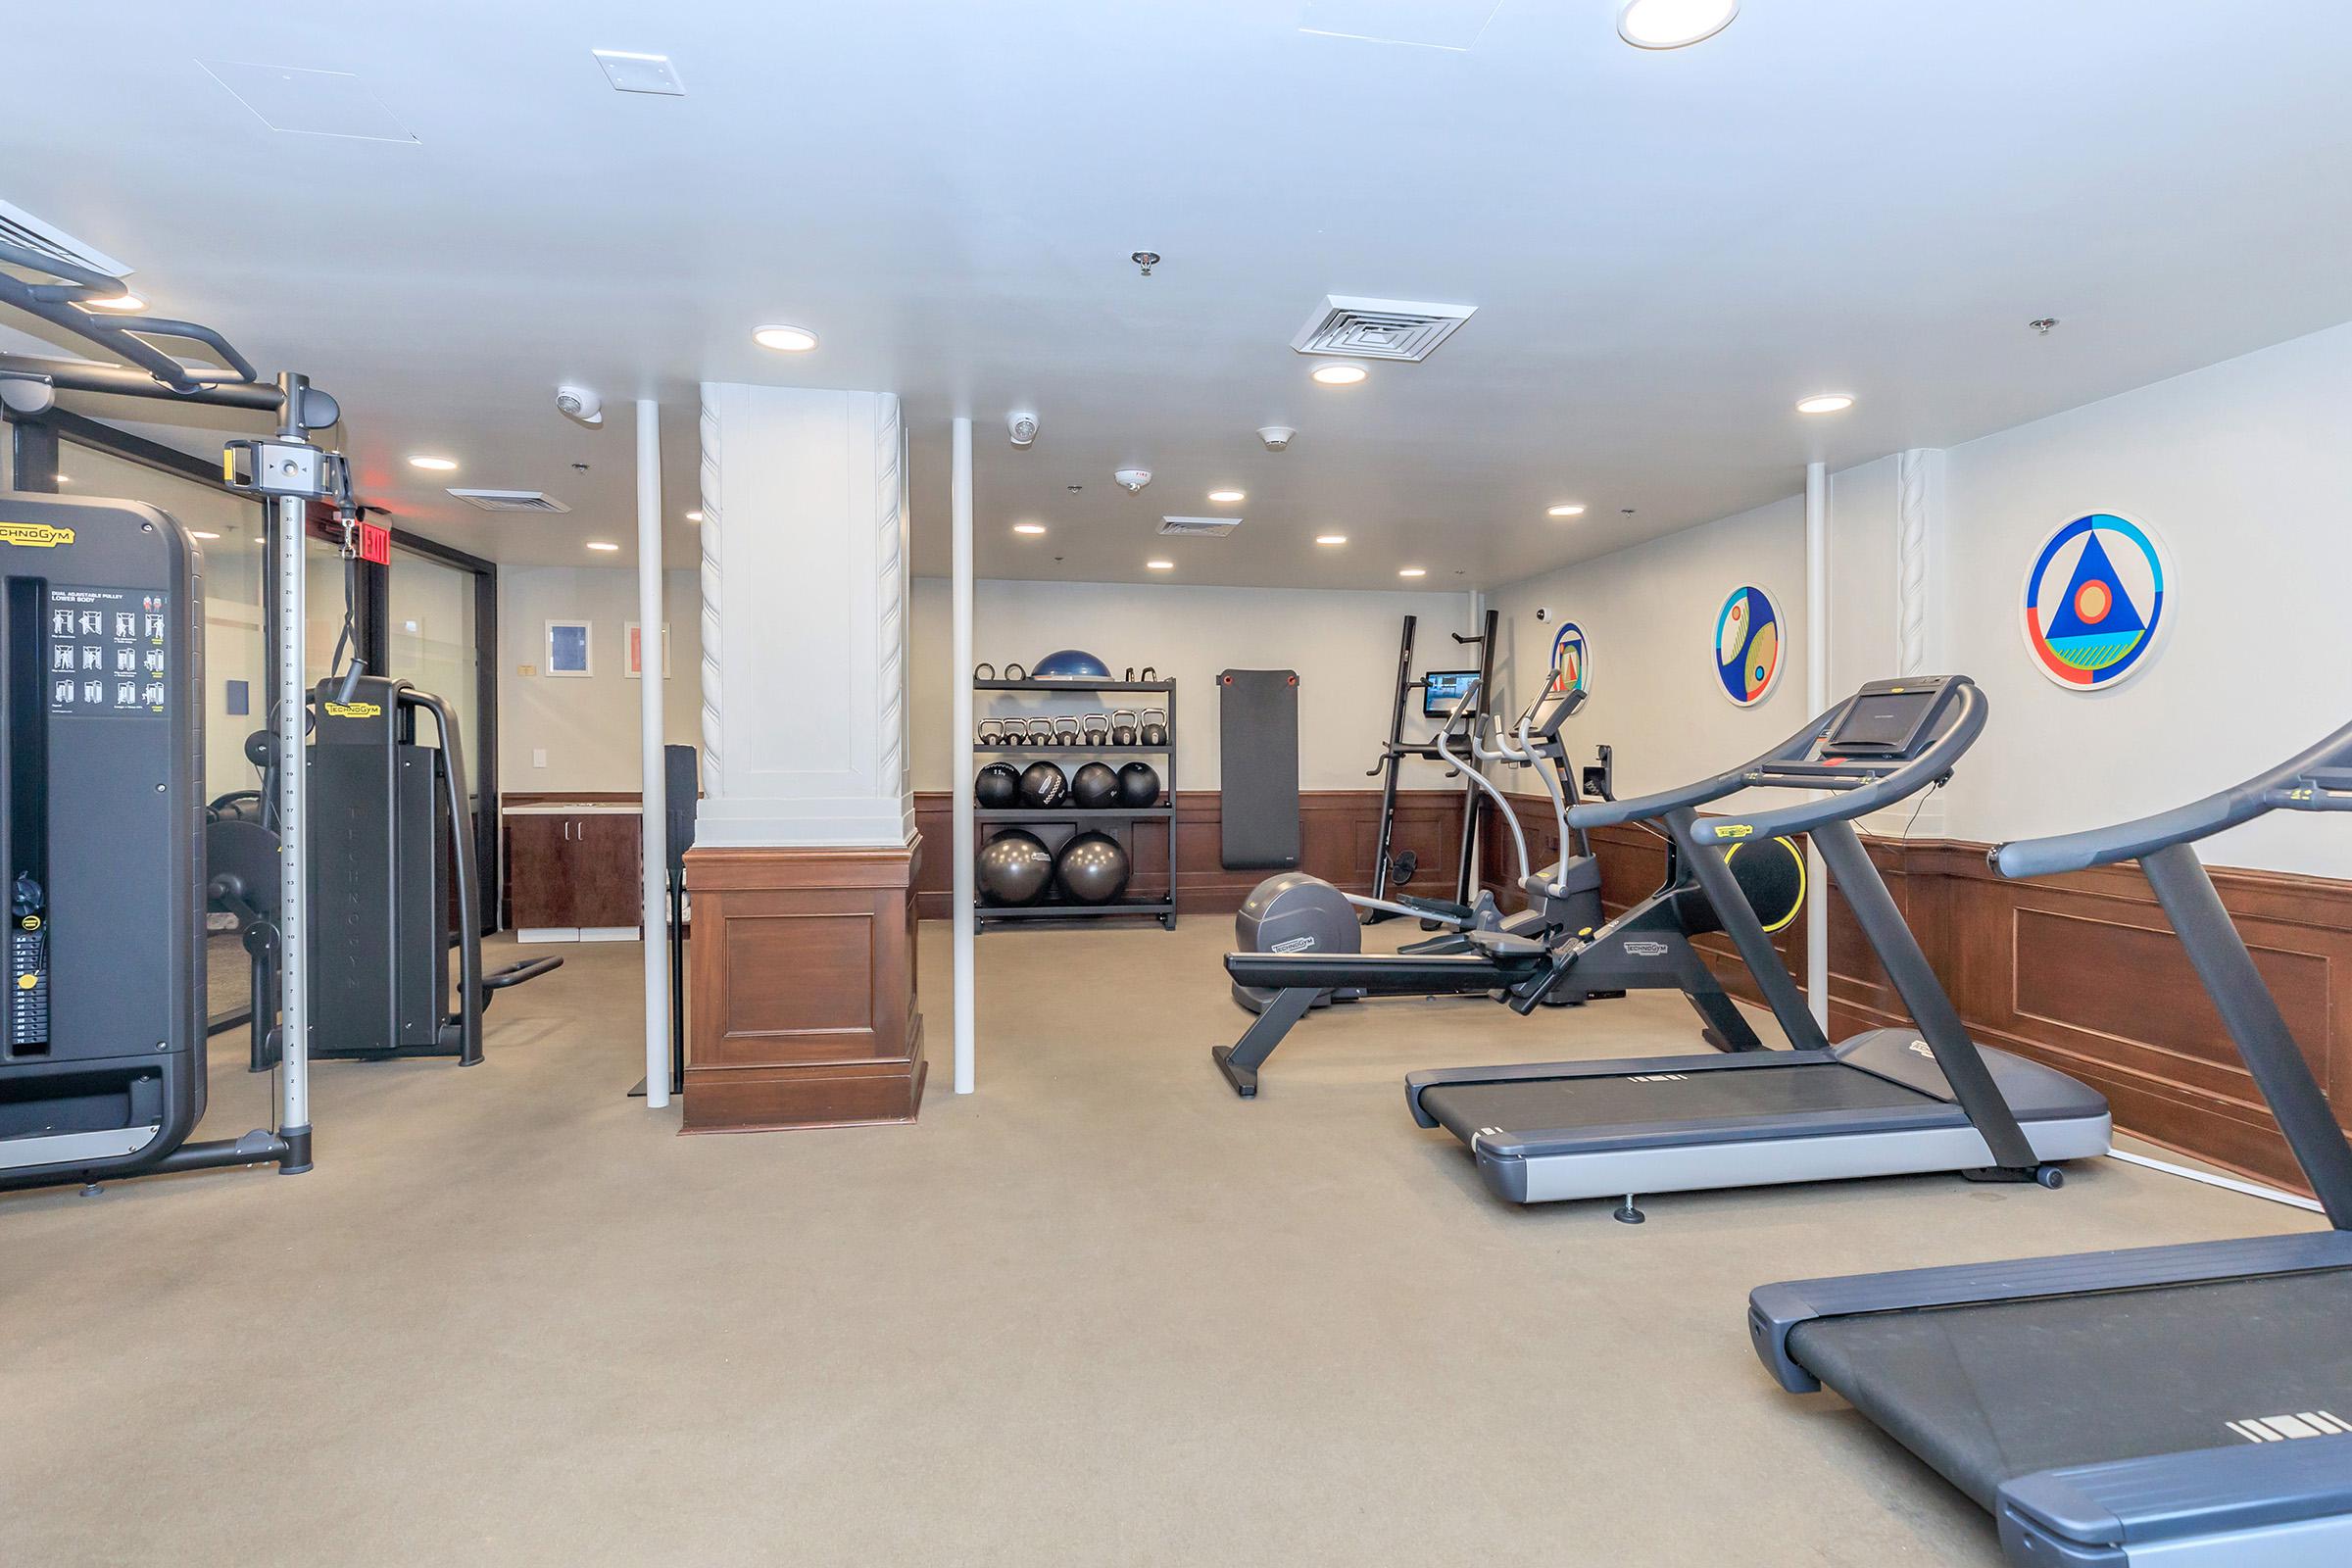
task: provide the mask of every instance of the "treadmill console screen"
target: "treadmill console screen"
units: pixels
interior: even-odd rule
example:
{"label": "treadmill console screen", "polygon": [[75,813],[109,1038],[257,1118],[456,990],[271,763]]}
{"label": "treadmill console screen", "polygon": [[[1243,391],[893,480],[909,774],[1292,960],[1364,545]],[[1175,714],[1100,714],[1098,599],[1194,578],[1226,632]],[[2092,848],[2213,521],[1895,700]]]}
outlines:
{"label": "treadmill console screen", "polygon": [[1554,739],[1567,718],[1582,707],[1587,695],[1583,688],[1553,690],[1547,687],[1532,704],[1524,716],[1526,729],[1534,738]]}
{"label": "treadmill console screen", "polygon": [[1839,722],[1822,743],[1822,755],[1883,759],[1906,759],[1930,738],[1929,732],[1951,688],[1943,680],[1934,677],[1909,681],[1875,682],[1862,688]]}
{"label": "treadmill console screen", "polygon": [[[1425,674],[1423,713],[1426,718],[1446,718],[1458,702],[1477,687],[1479,670],[1464,670],[1430,671]],[[1477,716],[1477,706],[1473,705],[1470,716]]]}

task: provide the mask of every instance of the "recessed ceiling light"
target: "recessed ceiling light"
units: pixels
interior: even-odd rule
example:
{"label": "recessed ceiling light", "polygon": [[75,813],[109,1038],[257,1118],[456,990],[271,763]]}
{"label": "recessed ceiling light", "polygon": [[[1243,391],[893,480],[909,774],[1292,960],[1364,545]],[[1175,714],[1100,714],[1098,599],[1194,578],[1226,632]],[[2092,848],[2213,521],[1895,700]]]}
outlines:
{"label": "recessed ceiling light", "polygon": [[684,519],[690,522],[700,523],[704,521],[705,515],[701,510],[684,513]]}
{"label": "recessed ceiling light", "polygon": [[1012,530],[1016,534],[1032,536],[1041,536],[1047,532],[1046,526],[1036,522],[1021,522],[1013,525]]}
{"label": "recessed ceiling light", "polygon": [[1237,489],[1221,489],[1208,492],[1207,500],[1213,504],[1227,505],[1238,504],[1246,500],[1246,493]]}
{"label": "recessed ceiling light", "polygon": [[53,475],[54,482],[62,485],[67,484],[71,484],[73,481],[71,477],[61,473]]}
{"label": "recessed ceiling light", "polygon": [[94,309],[127,313],[146,310],[146,302],[139,296],[126,292],[118,296],[103,299],[89,300],[79,302],[84,309]]}
{"label": "recessed ceiling light", "polygon": [[1855,401],[1851,395],[1842,393],[1824,393],[1803,398],[1795,406],[1799,413],[1809,415],[1823,415],[1842,412],[1852,407]]}
{"label": "recessed ceiling light", "polygon": [[1403,578],[1418,578],[1426,575],[1426,569],[1419,567],[1406,567],[1399,570],[1398,575]]}
{"label": "recessed ceiling light", "polygon": [[1354,385],[1363,382],[1369,374],[1363,366],[1348,364],[1335,364],[1316,368],[1312,373],[1312,379],[1321,384],[1335,386]]}
{"label": "recessed ceiling light", "polygon": [[808,329],[792,325],[772,324],[757,328],[752,336],[760,346],[781,353],[801,353],[814,350],[818,341],[816,335]]}
{"label": "recessed ceiling light", "polygon": [[605,552],[617,552],[620,547],[615,543],[600,541],[590,541],[586,547],[592,551]]}
{"label": "recessed ceiling light", "polygon": [[198,530],[190,530],[192,537],[201,540],[217,540],[221,536],[217,532]]}
{"label": "recessed ceiling light", "polygon": [[1702,41],[1723,30],[1739,15],[1739,0],[1628,0],[1619,13],[1618,30],[1626,42],[1644,49],[1675,49]]}
{"label": "recessed ceiling light", "polygon": [[1547,511],[1547,515],[1554,518],[1564,518],[1573,517],[1583,514],[1587,510],[1586,505],[1570,503],[1552,506]]}
{"label": "recessed ceiling light", "polygon": [[456,461],[445,457],[426,455],[415,455],[408,459],[409,464],[416,468],[432,471],[454,471],[459,466]]}
{"label": "recessed ceiling light", "polygon": [[1342,546],[1348,542],[1348,535],[1333,533],[1329,534],[1318,535],[1315,540],[1316,544],[1322,546]]}
{"label": "recessed ceiling light", "polygon": [[1172,570],[1175,564],[1172,560],[1160,559],[1154,559],[1147,562],[1147,568],[1154,570]]}

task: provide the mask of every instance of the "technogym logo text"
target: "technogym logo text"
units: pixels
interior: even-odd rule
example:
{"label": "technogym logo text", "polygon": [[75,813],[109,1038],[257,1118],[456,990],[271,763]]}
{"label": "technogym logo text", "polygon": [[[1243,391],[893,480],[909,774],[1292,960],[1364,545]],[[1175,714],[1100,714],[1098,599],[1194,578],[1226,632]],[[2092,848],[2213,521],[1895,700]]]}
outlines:
{"label": "technogym logo text", "polygon": [[2269,1443],[2327,1436],[2352,1434],[2352,1426],[2328,1412],[2315,1411],[2296,1414],[2283,1414],[2230,1421],[2226,1424],[2230,1431],[2250,1443]]}

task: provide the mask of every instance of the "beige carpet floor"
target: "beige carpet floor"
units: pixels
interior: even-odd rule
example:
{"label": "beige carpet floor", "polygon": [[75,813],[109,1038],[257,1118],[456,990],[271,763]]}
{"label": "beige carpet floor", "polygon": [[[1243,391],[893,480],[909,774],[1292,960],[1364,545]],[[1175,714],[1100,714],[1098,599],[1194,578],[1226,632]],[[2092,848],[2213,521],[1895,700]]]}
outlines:
{"label": "beige carpet floor", "polygon": [[[2310,1228],[2313,1216],[2106,1160],[2053,1192],[1928,1178],[1650,1200],[1645,1227],[1614,1224],[1604,1203],[1519,1209],[1492,1200],[1454,1142],[1410,1125],[1399,1084],[1410,1067],[1696,1048],[1688,1010],[1655,994],[1525,1020],[1481,1001],[1389,1002],[1312,1016],[1270,1062],[1259,1101],[1238,1102],[1206,1057],[1241,1027],[1217,967],[1230,922],[1202,915],[1171,935],[1152,927],[994,931],[981,938],[980,1093],[950,1093],[946,928],[923,929],[934,1075],[917,1126],[691,1140],[624,1092],[640,1072],[636,949],[574,949],[565,968],[496,1003],[486,1065],[327,1063],[317,1070],[315,1174],[216,1173],[0,1198],[0,1562],[12,1564],[442,1564],[1370,1565],[1399,1563],[1992,1565],[1999,1558],[1985,1518],[1833,1398],[1784,1396],[1753,1361],[1741,1324],[1747,1289],[1777,1278]],[[223,1036],[208,1135],[266,1121],[268,1089]]]}

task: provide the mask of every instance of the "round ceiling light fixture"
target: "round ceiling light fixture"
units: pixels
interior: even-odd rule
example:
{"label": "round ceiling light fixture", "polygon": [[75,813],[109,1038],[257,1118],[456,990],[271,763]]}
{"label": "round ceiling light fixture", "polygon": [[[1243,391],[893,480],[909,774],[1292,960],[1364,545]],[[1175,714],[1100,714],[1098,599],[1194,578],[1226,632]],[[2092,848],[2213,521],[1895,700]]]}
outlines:
{"label": "round ceiling light fixture", "polygon": [[459,466],[455,460],[440,456],[426,455],[413,455],[408,460],[411,466],[423,470],[437,472],[455,471]]}
{"label": "round ceiling light fixture", "polygon": [[1570,518],[1584,514],[1588,508],[1583,504],[1565,503],[1548,507],[1546,515],[1553,518]]}
{"label": "round ceiling light fixture", "polygon": [[1239,504],[1246,500],[1246,493],[1238,489],[1219,489],[1208,492],[1206,498],[1211,504],[1226,505]]}
{"label": "round ceiling light fixture", "polygon": [[1852,395],[1840,392],[1833,392],[1811,395],[1799,400],[1795,406],[1800,415],[1824,415],[1839,413],[1851,408],[1856,401]]}
{"label": "round ceiling light fixture", "polygon": [[1318,383],[1329,386],[1348,386],[1359,384],[1368,378],[1368,371],[1363,366],[1351,364],[1336,364],[1319,368],[1312,372],[1311,378]]}
{"label": "round ceiling light fixture", "polygon": [[705,520],[705,514],[699,510],[684,513],[684,519],[690,522],[699,523]]}
{"label": "round ceiling light fixture", "polygon": [[1329,533],[1316,536],[1315,543],[1320,546],[1345,546],[1348,542],[1348,536],[1340,533]]}
{"label": "round ceiling light fixture", "polygon": [[1175,564],[1172,560],[1162,559],[1152,559],[1146,563],[1148,568],[1154,570],[1172,570]]}
{"label": "round ceiling light fixture", "polygon": [[1417,578],[1425,576],[1427,573],[1425,568],[1414,566],[1399,569],[1398,574],[1400,578]]}
{"label": "round ceiling light fixture", "polygon": [[601,552],[617,552],[620,547],[615,543],[600,541],[590,541],[586,546],[589,550]]}
{"label": "round ceiling light fixture", "polygon": [[1619,11],[1618,31],[1625,42],[1645,50],[1671,50],[1701,42],[1722,31],[1739,16],[1739,0],[1628,0]]}
{"label": "round ceiling light fixture", "polygon": [[814,350],[819,345],[816,334],[806,328],[784,324],[770,324],[758,327],[753,334],[755,342],[764,348],[781,353],[803,353]]}
{"label": "round ceiling light fixture", "polygon": [[1012,527],[1012,533],[1027,536],[1042,536],[1048,531],[1044,524],[1032,521],[1016,523]]}

